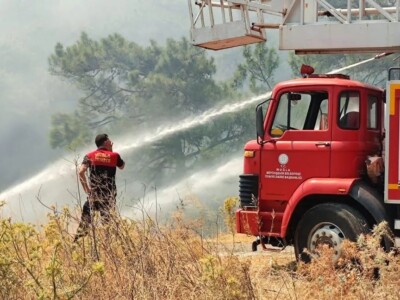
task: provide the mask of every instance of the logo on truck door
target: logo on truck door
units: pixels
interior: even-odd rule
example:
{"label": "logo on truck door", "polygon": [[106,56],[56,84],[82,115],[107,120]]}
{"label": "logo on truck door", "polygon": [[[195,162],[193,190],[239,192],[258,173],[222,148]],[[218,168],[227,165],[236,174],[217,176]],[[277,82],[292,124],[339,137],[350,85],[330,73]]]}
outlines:
{"label": "logo on truck door", "polygon": [[278,161],[280,165],[286,165],[288,163],[289,159],[288,155],[286,154],[280,154],[278,158]]}
{"label": "logo on truck door", "polygon": [[293,171],[289,168],[285,165],[287,165],[289,161],[289,157],[288,155],[283,153],[278,156],[278,160],[279,166],[274,170],[267,170],[265,176],[265,178],[273,179],[300,180],[302,179],[302,175],[301,172],[297,172]]}

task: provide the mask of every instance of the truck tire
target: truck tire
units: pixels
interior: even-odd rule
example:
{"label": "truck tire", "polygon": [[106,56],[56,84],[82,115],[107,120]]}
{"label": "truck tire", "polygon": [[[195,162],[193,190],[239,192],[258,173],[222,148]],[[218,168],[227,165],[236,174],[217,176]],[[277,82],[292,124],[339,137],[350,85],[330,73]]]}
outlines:
{"label": "truck tire", "polygon": [[295,233],[294,244],[296,259],[305,262],[310,262],[313,254],[318,246],[325,244],[334,248],[334,261],[340,256],[341,250],[341,245],[344,239],[356,241],[360,234],[369,232],[369,228],[365,219],[362,214],[348,205],[337,203],[323,203],[312,208],[304,214],[297,227]]}

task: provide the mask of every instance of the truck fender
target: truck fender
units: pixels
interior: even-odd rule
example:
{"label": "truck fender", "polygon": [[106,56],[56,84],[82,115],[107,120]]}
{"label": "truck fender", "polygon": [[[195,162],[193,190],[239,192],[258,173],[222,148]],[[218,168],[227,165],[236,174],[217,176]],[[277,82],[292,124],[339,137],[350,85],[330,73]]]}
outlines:
{"label": "truck fender", "polygon": [[308,196],[317,194],[324,195],[343,195],[348,194],[355,180],[356,179],[346,178],[339,179],[337,178],[313,178],[305,181],[298,187],[289,200],[287,205],[282,219],[281,234],[282,237],[286,237],[288,226],[291,219],[292,215],[300,201],[304,198]]}
{"label": "truck fender", "polygon": [[[383,202],[383,196],[380,194],[372,187],[362,180],[356,179],[333,179],[328,178],[324,179],[311,179],[306,181],[301,185],[297,189],[289,201],[284,213],[282,221],[281,234],[282,238],[286,236],[289,223],[295,208],[304,197],[315,194],[338,195],[349,195],[361,206],[369,213],[373,220],[371,220],[374,224],[378,224],[383,221],[387,221],[389,225],[393,223],[390,217],[386,212]],[[386,237],[384,241],[386,249],[389,249],[392,245],[391,241]]]}
{"label": "truck fender", "polygon": [[[351,188],[349,195],[359,204],[372,216],[374,224],[378,224],[386,220],[390,228],[391,227],[394,223],[393,218],[389,215],[388,215],[384,205],[383,195],[379,194],[375,189],[362,180],[357,180]],[[383,236],[383,242],[386,250],[387,250],[394,246],[392,240],[387,236]]]}
{"label": "truck fender", "polygon": [[375,223],[378,224],[383,221],[388,221],[389,225],[391,220],[386,211],[383,202],[383,195],[379,194],[376,190],[365,182],[361,180],[357,180],[353,185],[350,190],[349,195],[369,213],[373,218]]}

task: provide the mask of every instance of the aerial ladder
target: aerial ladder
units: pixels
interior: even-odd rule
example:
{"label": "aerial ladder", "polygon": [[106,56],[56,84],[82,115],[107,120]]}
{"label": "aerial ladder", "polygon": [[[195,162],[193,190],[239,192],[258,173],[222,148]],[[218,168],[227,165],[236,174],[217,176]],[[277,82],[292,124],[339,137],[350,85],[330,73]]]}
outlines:
{"label": "aerial ladder", "polygon": [[269,30],[279,30],[279,50],[294,50],[296,54],[307,54],[393,52],[400,51],[400,26],[399,22],[400,8],[400,0],[387,0],[383,1],[365,0],[352,1],[306,0],[188,0],[191,24],[191,40],[194,45],[208,49],[218,50],[267,41],[267,34]]}

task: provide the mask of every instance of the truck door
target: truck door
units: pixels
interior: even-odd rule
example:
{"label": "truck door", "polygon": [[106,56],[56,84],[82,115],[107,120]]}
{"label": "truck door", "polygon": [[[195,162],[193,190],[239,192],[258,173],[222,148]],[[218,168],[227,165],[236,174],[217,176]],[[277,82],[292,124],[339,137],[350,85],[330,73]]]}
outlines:
{"label": "truck door", "polygon": [[270,108],[276,109],[266,126],[268,142],[262,147],[261,158],[261,180],[260,199],[271,200],[288,200],[301,183],[310,178],[324,178],[330,176],[330,167],[331,139],[330,120],[331,110],[327,91],[309,91],[283,92],[277,95],[275,106]]}

